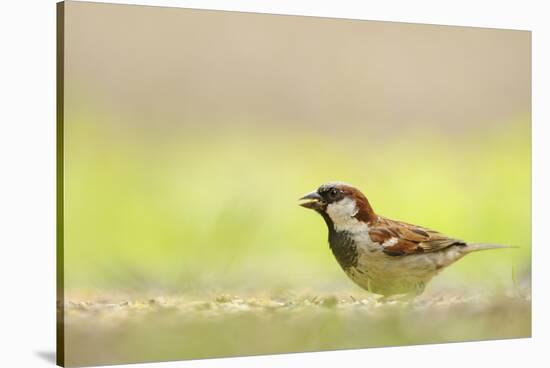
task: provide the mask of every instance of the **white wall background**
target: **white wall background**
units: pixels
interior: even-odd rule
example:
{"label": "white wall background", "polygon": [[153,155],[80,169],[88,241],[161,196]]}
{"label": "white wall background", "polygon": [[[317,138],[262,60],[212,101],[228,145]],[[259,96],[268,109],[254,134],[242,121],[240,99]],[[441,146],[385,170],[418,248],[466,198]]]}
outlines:
{"label": "white wall background", "polygon": [[[0,9],[0,243],[2,253],[0,260],[1,283],[0,296],[0,365],[7,367],[52,367],[55,346],[55,0],[16,0],[1,2]],[[550,255],[550,236],[546,230],[548,221],[548,190],[550,183],[548,172],[548,146],[550,114],[550,27],[545,2],[533,0],[515,1],[428,0],[348,1],[267,0],[259,1],[231,0],[205,1],[152,1],[109,1],[113,3],[127,3],[334,17],[533,30],[533,271],[533,295],[534,322],[532,339],[451,344],[253,357],[167,363],[158,363],[158,367],[245,367],[362,366],[446,367],[484,366],[499,367],[544,366],[549,361],[546,352],[550,341],[548,288]]]}

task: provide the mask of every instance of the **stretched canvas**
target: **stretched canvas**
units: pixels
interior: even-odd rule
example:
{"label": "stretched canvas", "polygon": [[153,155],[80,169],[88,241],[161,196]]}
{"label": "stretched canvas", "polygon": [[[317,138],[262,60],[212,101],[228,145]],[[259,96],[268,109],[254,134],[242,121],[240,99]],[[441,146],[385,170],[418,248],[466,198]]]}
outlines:
{"label": "stretched canvas", "polygon": [[81,366],[425,344],[531,337],[531,35],[529,31],[417,24],[67,1],[58,4],[57,244],[58,296],[58,365]]}

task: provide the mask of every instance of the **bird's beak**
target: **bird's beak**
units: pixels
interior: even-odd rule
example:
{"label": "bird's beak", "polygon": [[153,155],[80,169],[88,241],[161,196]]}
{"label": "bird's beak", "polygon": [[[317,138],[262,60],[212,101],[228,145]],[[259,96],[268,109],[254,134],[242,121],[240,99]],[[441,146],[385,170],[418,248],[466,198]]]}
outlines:
{"label": "bird's beak", "polygon": [[300,207],[301,206],[305,208],[316,210],[322,210],[324,203],[323,198],[316,192],[311,192],[300,198],[299,200],[306,200],[306,202],[300,203]]}

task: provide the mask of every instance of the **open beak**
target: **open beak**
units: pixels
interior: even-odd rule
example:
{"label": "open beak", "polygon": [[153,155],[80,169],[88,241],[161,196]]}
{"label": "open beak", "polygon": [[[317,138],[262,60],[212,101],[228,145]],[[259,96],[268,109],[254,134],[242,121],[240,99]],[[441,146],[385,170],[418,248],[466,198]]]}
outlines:
{"label": "open beak", "polygon": [[322,197],[316,192],[311,192],[300,198],[299,200],[304,200],[307,202],[300,203],[300,207],[301,206],[305,208],[316,210],[321,210],[325,204]]}

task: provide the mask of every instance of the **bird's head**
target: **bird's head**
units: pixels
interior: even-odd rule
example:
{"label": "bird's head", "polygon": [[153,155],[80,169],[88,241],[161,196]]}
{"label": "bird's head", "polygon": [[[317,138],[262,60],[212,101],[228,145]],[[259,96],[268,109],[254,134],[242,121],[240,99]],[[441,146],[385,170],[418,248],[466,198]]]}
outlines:
{"label": "bird's head", "polygon": [[367,199],[358,189],[348,184],[337,182],[331,182],[320,186],[317,190],[307,194],[299,199],[306,201],[299,204],[303,207],[314,210],[322,215],[328,223],[331,222],[336,226],[343,225],[352,221],[359,221],[369,223],[374,220],[376,216]]}

